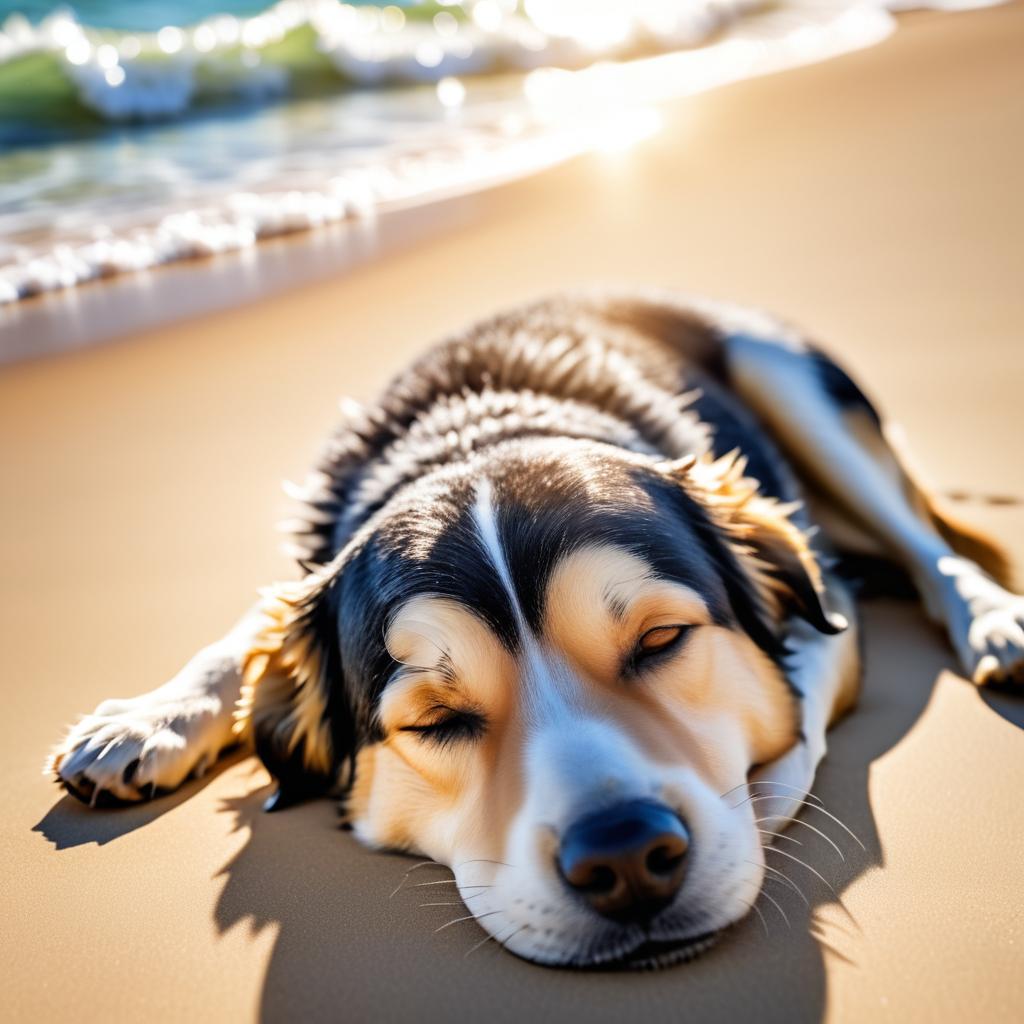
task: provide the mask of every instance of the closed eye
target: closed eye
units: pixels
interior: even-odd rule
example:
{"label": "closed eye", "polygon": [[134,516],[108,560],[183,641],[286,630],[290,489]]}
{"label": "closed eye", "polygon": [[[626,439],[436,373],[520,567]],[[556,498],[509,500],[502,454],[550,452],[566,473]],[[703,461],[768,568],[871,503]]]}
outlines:
{"label": "closed eye", "polygon": [[426,723],[402,726],[399,731],[414,733],[422,739],[442,748],[459,742],[479,739],[485,731],[486,722],[482,714],[474,710],[455,710],[444,707],[436,707],[431,710],[436,717]]}
{"label": "closed eye", "polygon": [[695,627],[687,624],[669,624],[649,629],[640,636],[634,648],[627,657],[624,667],[624,674],[635,674],[655,665],[679,652]]}

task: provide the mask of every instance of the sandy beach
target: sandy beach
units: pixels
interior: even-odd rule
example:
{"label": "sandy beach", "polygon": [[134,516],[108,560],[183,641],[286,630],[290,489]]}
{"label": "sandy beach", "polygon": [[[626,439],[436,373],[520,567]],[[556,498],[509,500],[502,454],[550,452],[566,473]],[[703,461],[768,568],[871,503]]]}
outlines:
{"label": "sandy beach", "polygon": [[[160,1020],[517,1021],[521,1020],[1016,1021],[1024,1012],[1024,697],[978,690],[956,674],[952,653],[915,605],[888,600],[865,605],[866,681],[860,708],[835,730],[816,792],[864,841],[866,852],[847,842],[844,862],[808,831],[803,854],[836,886],[846,910],[811,875],[800,879],[811,905],[778,891],[785,914],[748,919],[698,962],[651,975],[583,974],[542,970],[488,945],[464,957],[484,935],[472,921],[432,933],[459,913],[393,890],[414,861],[358,848],[327,801],[262,816],[269,778],[253,759],[233,758],[174,796],[132,809],[89,813],[39,772],[63,725],[107,697],[135,695],[169,678],[193,651],[224,632],[266,582],[295,575],[272,526],[289,512],[279,481],[302,476],[343,394],[366,398],[430,341],[478,316],[559,287],[605,281],[659,284],[767,306],[802,324],[845,362],[906,434],[922,471],[965,517],[993,531],[1024,569],[1024,468],[1019,441],[1024,370],[1024,208],[1019,181],[1024,152],[1024,4],[966,13],[910,15],[884,44],[819,65],[735,85],[665,107],[663,131],[628,152],[594,154],[517,183],[382,220],[363,238],[364,256],[305,285],[90,348],[16,364],[0,373],[0,614],[5,672],[0,758],[5,780],[1,947],[5,1020]],[[162,302],[180,286],[216,291],[243,272],[231,263],[157,271]],[[246,270],[315,257],[317,240],[273,241]]]}

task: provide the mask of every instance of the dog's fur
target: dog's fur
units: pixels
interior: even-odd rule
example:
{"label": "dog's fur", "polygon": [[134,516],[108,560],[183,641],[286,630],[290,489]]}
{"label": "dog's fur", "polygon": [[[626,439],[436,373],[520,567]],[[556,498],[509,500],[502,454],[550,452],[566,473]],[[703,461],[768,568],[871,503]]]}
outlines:
{"label": "dog's fur", "polygon": [[[72,728],[50,761],[58,781],[87,801],[138,800],[176,786],[236,741],[251,742],[279,785],[276,804],[339,790],[357,837],[372,845],[420,852],[452,867],[460,892],[483,927],[520,956],[552,964],[638,963],[690,954],[748,911],[765,875],[762,840],[797,814],[825,748],[825,729],[855,701],[859,672],[854,603],[839,558],[893,563],[908,575],[975,681],[1020,678],[1024,664],[1024,602],[1001,586],[1006,567],[992,544],[947,519],[892,452],[873,406],[840,367],[791,329],[760,313],[658,293],[560,296],[487,321],[433,349],[365,410],[353,404],[300,495],[304,511],[295,526],[303,579],[273,587],[229,636],[201,652],[169,684],[135,699],[106,702]],[[642,924],[599,916],[566,883],[557,866],[560,837],[579,817],[630,799],[657,801],[685,820],[690,838],[685,879],[670,905]],[[748,791],[772,795],[765,804],[742,800]]]}

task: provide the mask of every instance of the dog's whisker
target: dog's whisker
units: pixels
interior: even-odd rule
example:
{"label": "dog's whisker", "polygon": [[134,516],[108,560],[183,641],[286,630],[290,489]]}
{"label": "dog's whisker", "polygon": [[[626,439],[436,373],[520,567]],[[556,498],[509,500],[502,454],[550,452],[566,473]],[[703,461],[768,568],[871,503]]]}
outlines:
{"label": "dog's whisker", "polygon": [[793,792],[791,793],[765,793],[754,790],[736,804],[731,805],[731,809],[736,809],[758,798],[790,799],[799,802],[805,802],[806,797],[812,806],[823,806],[823,801],[817,795],[797,787],[791,787],[781,783],[772,783],[767,781],[750,784],[754,786],[765,785],[777,785]]}
{"label": "dog's whisker", "polygon": [[444,924],[435,929],[434,933],[438,932],[459,923],[471,920],[480,920],[498,913],[502,913],[502,910],[495,910],[479,915],[470,914],[455,919]]}
{"label": "dog's whisker", "polygon": [[797,893],[810,910],[810,903],[802,889],[798,887],[795,881],[781,871],[765,863],[763,866],[766,872],[769,872],[769,877],[765,880],[772,880],[784,882]]}
{"label": "dog's whisker", "polygon": [[751,879],[743,879],[748,884],[756,888],[758,897],[764,892],[763,884],[769,881],[784,882],[795,891],[810,911],[812,907],[807,897],[792,879],[768,865],[749,860],[744,861],[753,866],[763,868],[768,872],[774,872],[774,874],[765,874],[762,878],[760,884],[755,882]]}
{"label": "dog's whisker", "polygon": [[[863,851],[867,852],[865,844],[860,839],[844,822],[831,812],[826,809],[821,803],[804,800],[799,800],[779,794],[774,795],[764,794],[755,794],[748,798],[751,803],[762,800],[785,799],[791,800],[796,803],[819,811],[834,821],[856,841]],[[731,809],[735,810],[746,802],[742,800],[740,804],[734,805]]]}
{"label": "dog's whisker", "polygon": [[481,940],[472,946],[464,955],[464,959],[492,940],[495,936],[488,934]]}
{"label": "dog's whisker", "polygon": [[[427,882],[415,883],[406,888],[414,888],[441,885],[459,885],[458,880],[454,878]],[[460,888],[473,888],[477,889],[484,888],[492,888],[493,884],[478,883],[480,884],[466,884]]]}
{"label": "dog's whisker", "polygon": [[780,849],[773,847],[766,848],[800,865],[813,874],[821,881],[838,900],[839,896],[837,891],[831,883],[818,871],[813,867],[794,855]]}
{"label": "dog's whisker", "polygon": [[394,897],[402,889],[410,874],[417,870],[421,869],[425,867],[434,866],[444,868],[445,866],[433,860],[429,860],[418,863],[407,870],[403,875],[401,880],[396,888],[389,894],[389,899]]}
{"label": "dog's whisker", "polygon": [[750,793],[737,803],[729,805],[729,810],[736,810],[744,806],[745,804],[754,802],[757,798],[768,799],[793,799],[783,794],[768,794]]}
{"label": "dog's whisker", "polygon": [[784,793],[768,793],[753,791],[737,803],[730,805],[730,809],[735,810],[743,806],[747,803],[752,803],[758,800],[771,799],[788,800],[798,802],[802,802],[794,794]]}
{"label": "dog's whisker", "polygon": [[840,848],[826,833],[809,823],[798,818],[794,818],[792,823],[799,824],[817,834],[832,846],[839,856],[841,860],[845,862],[845,857]]}
{"label": "dog's whisker", "polygon": [[464,955],[465,958],[491,941],[496,939],[496,935],[492,933],[488,933],[484,938],[472,946]]}
{"label": "dog's whisker", "polygon": [[792,930],[792,926],[788,917],[782,907],[772,896],[762,889],[759,893],[774,906],[782,917],[786,924],[788,929]]}
{"label": "dog's whisker", "polygon": [[512,868],[512,865],[502,861],[480,858],[461,862],[452,870],[456,871],[467,865],[477,863],[484,863]]}
{"label": "dog's whisker", "polygon": [[439,906],[462,906],[471,899],[472,899],[485,894],[482,893],[478,893],[476,894],[457,901],[453,901],[431,902],[418,905],[421,908]]}
{"label": "dog's whisker", "polygon": [[753,781],[747,780],[735,786],[731,789],[721,794],[719,798],[723,800],[745,786],[751,787],[771,785],[789,790],[806,796],[817,802],[822,803],[821,799],[809,791],[780,782],[773,780],[761,780]]}
{"label": "dog's whisker", "polygon": [[[852,837],[866,854],[867,851],[866,846],[854,832],[842,821],[835,815],[822,806],[814,804],[810,804],[807,806],[815,807],[822,813],[838,824],[846,832]],[[807,822],[799,822],[806,825]],[[800,819],[795,820],[800,821]]]}
{"label": "dog's whisker", "polygon": [[760,921],[766,937],[769,937],[768,927],[765,919],[759,908],[756,905],[745,900],[740,897],[736,897],[740,902],[748,908],[748,911],[752,911],[756,913]]}
{"label": "dog's whisker", "polygon": [[497,941],[502,948],[507,948],[508,943],[517,935],[523,931],[529,928],[529,925],[525,924],[514,931],[509,935]]}
{"label": "dog's whisker", "polygon": [[821,873],[801,859],[783,850],[773,847],[769,847],[768,850],[788,858],[806,869],[816,876],[829,890],[833,895],[837,904],[844,912],[858,930],[861,931],[860,926],[856,919],[846,906],[835,888]]}
{"label": "dog's whisker", "polygon": [[404,872],[404,876],[406,877],[410,874],[425,867],[435,866],[440,867],[446,867],[435,860],[424,860],[412,866]]}
{"label": "dog's whisker", "polygon": [[[803,845],[800,841],[791,836],[781,833],[769,830],[758,828],[757,830],[760,834],[774,837],[778,839],[783,839],[798,845]],[[767,819],[756,819],[758,821],[769,820]]]}

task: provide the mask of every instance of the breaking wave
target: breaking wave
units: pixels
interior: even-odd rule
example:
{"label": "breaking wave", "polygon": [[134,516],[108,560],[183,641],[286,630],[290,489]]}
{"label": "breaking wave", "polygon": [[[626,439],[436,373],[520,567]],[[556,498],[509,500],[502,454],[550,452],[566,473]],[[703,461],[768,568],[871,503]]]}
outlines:
{"label": "breaking wave", "polygon": [[7,142],[92,120],[120,122],[178,118],[210,105],[316,95],[345,88],[432,82],[451,77],[552,66],[577,69],[600,58],[619,58],[698,45],[744,12],[763,6],[763,0],[715,0],[711,2],[643,0],[629,4],[577,3],[560,0],[525,0],[523,4],[484,0],[474,3],[426,3],[408,7],[354,5],[331,0],[283,0],[250,18],[220,13],[187,25],[165,25],[154,31],[126,31],[83,25],[70,10],[57,10],[34,25],[24,15],[11,14],[0,29],[0,120],[6,121]]}

